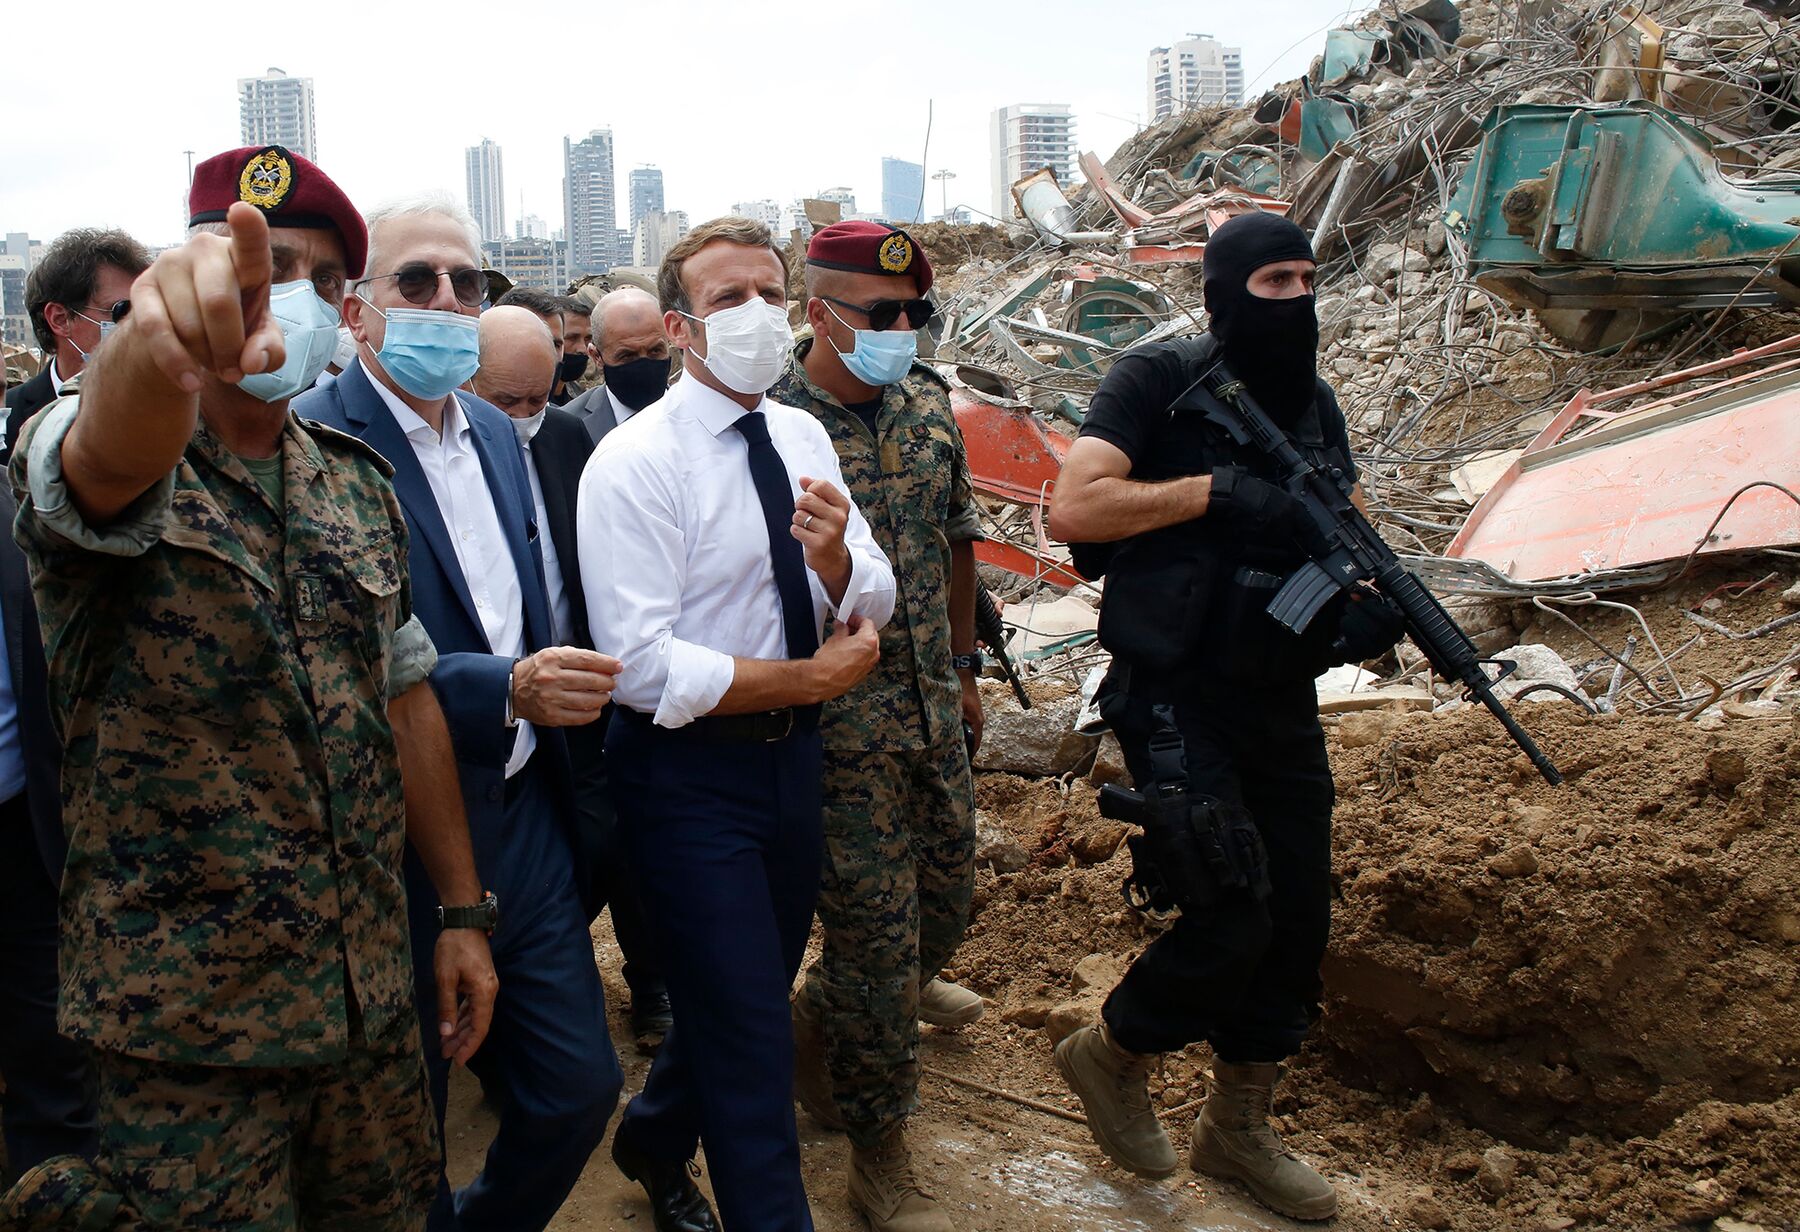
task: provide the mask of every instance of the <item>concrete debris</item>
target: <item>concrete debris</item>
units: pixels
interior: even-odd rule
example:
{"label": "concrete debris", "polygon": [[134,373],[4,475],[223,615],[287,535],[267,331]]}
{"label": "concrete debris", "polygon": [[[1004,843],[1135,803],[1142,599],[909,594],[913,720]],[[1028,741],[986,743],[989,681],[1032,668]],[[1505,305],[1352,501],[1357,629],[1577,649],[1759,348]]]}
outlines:
{"label": "concrete debris", "polygon": [[[1579,692],[1579,682],[1572,668],[1557,652],[1542,644],[1520,644],[1499,652],[1494,658],[1516,664],[1514,671],[1495,686],[1495,693],[1504,699],[1509,700],[1540,685],[1552,685],[1570,692]],[[1548,691],[1533,694],[1533,700],[1554,699],[1556,695]]]}
{"label": "concrete debris", "polygon": [[1079,696],[1073,694],[1037,702],[1030,711],[1020,709],[1010,693],[993,687],[990,681],[981,682],[986,712],[983,738],[975,759],[975,768],[1036,777],[1059,777],[1082,766],[1094,754],[1099,738],[1074,731],[1074,723],[1082,708]]}

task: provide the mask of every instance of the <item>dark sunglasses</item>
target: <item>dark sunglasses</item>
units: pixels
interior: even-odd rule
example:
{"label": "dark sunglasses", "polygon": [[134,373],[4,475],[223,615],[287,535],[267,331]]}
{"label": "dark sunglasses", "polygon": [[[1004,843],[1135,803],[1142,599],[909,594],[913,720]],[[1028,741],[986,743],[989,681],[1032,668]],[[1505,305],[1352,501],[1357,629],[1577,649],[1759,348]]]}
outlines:
{"label": "dark sunglasses", "polygon": [[826,302],[864,314],[873,330],[884,331],[892,327],[904,312],[910,328],[916,330],[924,328],[935,316],[935,307],[929,300],[922,298],[906,300],[881,300],[865,305],[853,303],[830,296],[818,296]]}
{"label": "dark sunglasses", "polygon": [[[122,322],[130,312],[132,302],[128,299],[121,299],[112,303],[105,311],[108,318],[114,324]],[[90,320],[94,320],[80,309],[71,308],[70,310]],[[86,308],[100,309],[100,305],[86,304]]]}
{"label": "dark sunglasses", "polygon": [[463,306],[478,307],[484,301],[488,287],[484,272],[472,266],[448,271],[436,271],[422,261],[405,265],[395,272],[363,279],[364,284],[389,279],[396,280],[397,289],[404,299],[415,305],[428,305],[436,294],[439,278],[448,277],[455,297]]}

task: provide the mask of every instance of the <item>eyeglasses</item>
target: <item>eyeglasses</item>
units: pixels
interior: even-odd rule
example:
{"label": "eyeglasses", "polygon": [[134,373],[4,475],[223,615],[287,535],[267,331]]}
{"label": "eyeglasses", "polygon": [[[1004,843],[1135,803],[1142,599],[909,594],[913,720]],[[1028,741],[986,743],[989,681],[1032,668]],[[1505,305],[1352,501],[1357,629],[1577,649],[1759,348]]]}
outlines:
{"label": "eyeglasses", "polygon": [[[99,305],[89,304],[84,306],[98,311],[104,311],[110,323],[116,324],[122,322],[130,312],[131,304],[130,299],[121,299],[114,302],[108,307],[103,308]],[[99,320],[78,309],[69,309],[87,320],[96,324],[101,324]]]}
{"label": "eyeglasses", "polygon": [[422,306],[429,304],[436,294],[439,279],[447,276],[456,299],[466,307],[480,307],[487,294],[487,281],[483,271],[472,266],[446,271],[437,271],[423,262],[405,264],[396,272],[362,279],[363,284],[389,279],[396,280],[397,289],[404,299],[413,304]]}
{"label": "eyeglasses", "polygon": [[916,330],[924,328],[935,317],[935,305],[923,298],[904,300],[881,300],[865,305],[857,304],[830,296],[818,296],[826,302],[864,314],[873,330],[884,331],[892,327],[904,312],[910,329]]}

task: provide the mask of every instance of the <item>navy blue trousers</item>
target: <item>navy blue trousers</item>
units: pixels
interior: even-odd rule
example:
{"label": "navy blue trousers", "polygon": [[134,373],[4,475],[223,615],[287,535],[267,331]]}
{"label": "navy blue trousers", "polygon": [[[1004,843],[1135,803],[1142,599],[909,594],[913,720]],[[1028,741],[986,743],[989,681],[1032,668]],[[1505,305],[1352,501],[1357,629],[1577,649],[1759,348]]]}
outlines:
{"label": "navy blue trousers", "polygon": [[96,1086],[88,1048],[56,1033],[58,987],[57,949],[59,932],[58,893],[40,855],[23,793],[0,805],[0,1073],[6,1088],[0,1113],[9,1167],[15,1176],[57,1154],[93,1155],[97,1139]]}
{"label": "navy blue trousers", "polygon": [[686,1159],[703,1143],[721,1221],[732,1232],[809,1232],[813,1227],[802,1183],[794,1109],[790,989],[802,960],[818,891],[822,851],[820,741],[814,729],[771,743],[714,743],[657,728],[647,720],[621,710],[608,733],[607,754],[623,836],[668,985],[676,1025],[655,1058],[643,1092],[628,1105],[618,1132],[654,1158]]}
{"label": "navy blue trousers", "polygon": [[[503,858],[482,860],[479,875],[501,904],[501,921],[490,943],[500,987],[491,1030],[479,1054],[500,1098],[500,1125],[478,1176],[453,1198],[443,1179],[428,1225],[432,1232],[533,1232],[546,1226],[566,1198],[602,1137],[624,1082],[607,1030],[603,993],[575,880],[575,855],[535,764],[529,764],[510,782],[504,836],[475,835],[478,852],[503,851]],[[409,850],[407,872],[417,993],[432,1094],[442,1137],[449,1067],[438,1046],[436,991],[432,973],[438,899],[417,858]]]}

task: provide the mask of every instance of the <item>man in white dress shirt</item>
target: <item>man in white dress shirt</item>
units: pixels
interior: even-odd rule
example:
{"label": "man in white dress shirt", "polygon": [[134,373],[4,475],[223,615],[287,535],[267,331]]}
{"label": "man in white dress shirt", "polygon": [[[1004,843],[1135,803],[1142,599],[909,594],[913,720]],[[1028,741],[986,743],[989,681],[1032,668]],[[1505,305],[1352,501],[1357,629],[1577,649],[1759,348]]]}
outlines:
{"label": "man in white dress shirt", "polygon": [[788,343],[785,260],[762,223],[730,217],[700,226],[669,251],[658,275],[665,328],[684,356],[684,376],[668,395],[609,434],[596,450],[579,484],[578,523],[608,527],[605,536],[583,535],[578,550],[595,640],[622,660],[606,751],[625,842],[665,968],[676,1019],[645,1085],[622,1117],[613,1150],[621,1169],[648,1189],[658,1232],[706,1232],[718,1226],[682,1166],[703,1142],[724,1224],[736,1232],[808,1232],[812,1226],[802,1185],[792,1099],[792,1037],[787,997],[809,933],[822,856],[818,706],[862,680],[878,659],[877,629],[894,611],[895,577],[845,490],[832,442],[813,416],[762,396],[783,371]]}

